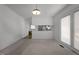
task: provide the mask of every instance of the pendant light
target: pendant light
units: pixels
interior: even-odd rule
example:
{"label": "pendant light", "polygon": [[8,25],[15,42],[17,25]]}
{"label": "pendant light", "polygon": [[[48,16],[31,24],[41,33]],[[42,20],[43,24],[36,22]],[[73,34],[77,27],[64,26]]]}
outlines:
{"label": "pendant light", "polygon": [[40,11],[37,7],[37,4],[36,7],[32,12],[33,15],[40,15]]}

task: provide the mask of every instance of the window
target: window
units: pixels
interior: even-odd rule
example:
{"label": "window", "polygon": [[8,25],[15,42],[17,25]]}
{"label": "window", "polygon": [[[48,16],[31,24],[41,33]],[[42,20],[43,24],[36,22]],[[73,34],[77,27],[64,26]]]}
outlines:
{"label": "window", "polygon": [[67,16],[61,19],[61,41],[69,45],[71,44],[70,35],[70,16],[71,15]]}
{"label": "window", "polygon": [[31,29],[36,29],[35,25],[31,25]]}
{"label": "window", "polygon": [[74,47],[79,50],[79,11],[75,13],[74,16]]}

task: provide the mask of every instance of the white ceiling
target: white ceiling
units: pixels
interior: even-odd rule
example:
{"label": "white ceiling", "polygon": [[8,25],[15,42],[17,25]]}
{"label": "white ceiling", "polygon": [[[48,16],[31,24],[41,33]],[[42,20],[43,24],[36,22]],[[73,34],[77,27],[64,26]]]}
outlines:
{"label": "white ceiling", "polygon": [[[12,10],[14,11],[19,15],[26,19],[30,17],[32,17],[32,11],[35,7],[35,4],[8,4],[5,6],[7,6]],[[45,17],[49,16],[50,17],[54,15],[64,7],[67,5],[63,4],[38,4],[37,7],[41,12],[40,16],[47,16]]]}

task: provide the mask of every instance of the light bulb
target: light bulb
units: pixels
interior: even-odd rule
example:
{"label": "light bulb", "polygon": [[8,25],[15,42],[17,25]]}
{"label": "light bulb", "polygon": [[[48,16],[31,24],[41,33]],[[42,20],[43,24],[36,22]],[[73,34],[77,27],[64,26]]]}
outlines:
{"label": "light bulb", "polygon": [[40,10],[36,9],[35,9],[32,11],[33,15],[39,15],[40,14]]}

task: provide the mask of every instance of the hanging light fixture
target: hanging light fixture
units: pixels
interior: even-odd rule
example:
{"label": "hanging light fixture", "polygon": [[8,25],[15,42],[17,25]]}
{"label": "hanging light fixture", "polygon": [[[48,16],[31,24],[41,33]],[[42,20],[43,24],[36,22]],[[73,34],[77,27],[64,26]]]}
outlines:
{"label": "hanging light fixture", "polygon": [[37,7],[37,4],[36,7],[32,12],[33,15],[40,15],[40,11]]}

